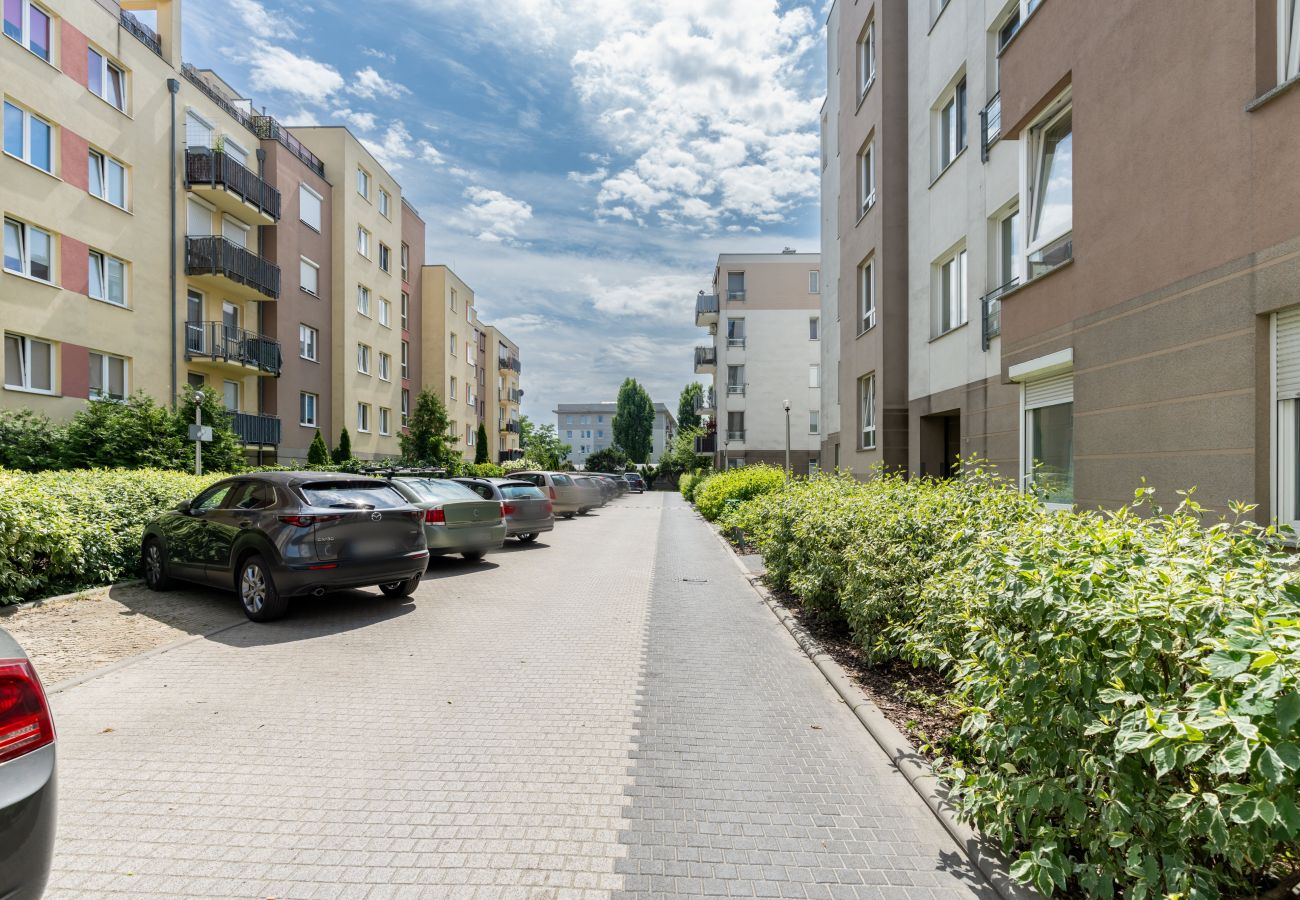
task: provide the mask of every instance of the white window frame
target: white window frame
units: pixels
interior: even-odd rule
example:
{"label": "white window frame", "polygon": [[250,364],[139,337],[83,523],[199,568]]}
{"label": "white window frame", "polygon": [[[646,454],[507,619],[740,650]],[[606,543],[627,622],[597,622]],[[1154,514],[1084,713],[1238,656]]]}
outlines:
{"label": "white window frame", "polygon": [[[304,256],[300,256],[300,289],[304,292],[315,297],[319,297],[319,274],[320,266]],[[306,286],[304,277],[309,271],[311,274],[311,279],[314,283],[314,287],[310,288]]]}
{"label": "white window frame", "polygon": [[858,380],[858,406],[860,426],[859,432],[859,450],[875,450],[878,443],[878,408],[875,372],[861,376]]}
{"label": "white window frame", "polygon": [[391,274],[391,249],[381,241],[378,245],[379,252],[378,257],[379,264],[381,271]]}
{"label": "white window frame", "polygon": [[875,327],[877,318],[875,259],[873,255],[859,265],[858,270],[858,335],[864,334]]}
{"label": "white window frame", "polygon": [[[125,308],[129,307],[128,292],[128,264],[124,260],[95,249],[88,249],[88,296],[98,301]],[[109,288],[110,269],[116,264],[121,281],[121,302],[113,300]],[[97,272],[99,277],[100,293],[96,294],[89,276],[92,271]]]}
{"label": "white window frame", "polygon": [[[125,210],[129,208],[129,188],[128,169],[124,163],[98,149],[90,148],[88,152],[88,167],[98,168],[98,177],[103,193],[96,193],[93,189],[93,185],[88,184],[88,192],[93,196],[121,209]],[[120,175],[122,203],[118,204],[111,198],[110,177],[115,174]]]}
{"label": "white window frame", "polygon": [[820,270],[814,269],[809,271],[809,288],[808,292],[811,294],[821,294]]}
{"label": "white window frame", "polygon": [[953,164],[969,144],[969,99],[966,76],[964,70],[957,79],[945,92],[935,106],[936,114],[934,129],[935,143],[935,178]]}
{"label": "white window frame", "polygon": [[110,71],[116,71],[120,78],[120,84],[122,106],[117,105],[104,93],[98,93],[90,88],[89,69],[91,60],[87,60],[88,69],[87,80],[87,85],[90,92],[114,108],[122,112],[127,112],[128,74],[126,68],[112,61],[107,54],[92,45],[88,45],[88,54],[93,53],[99,57],[100,75],[100,85],[102,90],[107,91],[110,81],[109,77]]}
{"label": "white window frame", "polygon": [[94,357],[100,357],[100,380],[101,386],[111,384],[110,363],[115,362],[120,363],[122,368],[122,396],[114,397],[102,390],[97,394],[92,386],[88,386],[88,398],[94,400],[112,400],[119,401],[124,400],[130,395],[129,380],[129,364],[127,358],[100,351],[92,350],[88,353],[93,372]]}
{"label": "white window frame", "polygon": [[874,83],[877,73],[877,61],[876,24],[873,16],[869,18],[857,43],[858,91],[859,103],[864,98]]}
{"label": "white window frame", "polygon": [[[21,34],[17,39],[7,34],[4,35],[44,61],[53,65],[54,47],[58,40],[56,36],[56,16],[40,3],[35,3],[30,0],[20,0]],[[46,17],[49,27],[48,39],[50,46],[46,48],[49,55],[42,55],[31,46],[30,12],[33,7],[37,9]]]}
{"label": "white window frame", "polygon": [[809,341],[821,341],[820,315],[809,316]]}
{"label": "white window frame", "polygon": [[809,409],[809,417],[808,433],[811,435],[820,435],[820,410],[814,409]]}
{"label": "white window frame", "polygon": [[358,166],[357,171],[357,179],[356,183],[357,189],[357,193],[368,201],[370,197],[370,190],[371,176],[369,172],[362,167]]}
{"label": "white window frame", "polygon": [[379,354],[379,379],[386,382],[391,382],[392,378],[391,368],[392,358],[390,354],[380,351]]}
{"label": "white window frame", "polygon": [[[192,108],[187,108],[185,120],[185,143],[187,147],[196,147],[213,149],[215,134],[215,128],[207,119]],[[196,142],[191,139],[198,132],[202,137],[202,141]]]}
{"label": "white window frame", "polygon": [[808,387],[811,389],[820,389],[821,385],[821,368],[820,364],[810,364],[808,371]]}
{"label": "white window frame", "polygon": [[357,431],[360,433],[370,433],[370,413],[371,405],[363,402],[357,402]]}
{"label": "white window frame", "polygon": [[[23,384],[12,384],[7,381],[7,363],[5,368],[6,376],[4,387],[9,390],[46,395],[55,395],[57,386],[56,376],[57,368],[57,347],[55,342],[18,333],[4,332],[3,338],[15,338],[19,342],[21,371],[25,380]],[[46,344],[50,347],[49,358],[49,389],[32,387],[32,342]]]}
{"label": "white window frame", "polygon": [[358,285],[357,298],[357,312],[360,314],[369,318],[371,315],[370,292],[369,288],[364,285]]}
{"label": "white window frame", "polygon": [[299,330],[299,350],[300,358],[309,361],[318,362],[319,340],[319,330],[304,323],[300,323]]}
{"label": "white window frame", "polygon": [[410,394],[409,389],[403,388],[400,393],[400,423],[403,428],[407,427],[409,423],[410,409]]}
{"label": "white window frame", "polygon": [[400,316],[401,330],[405,331],[409,331],[409,316],[410,306],[409,293],[402,290],[400,298],[400,308],[399,312]]}
{"label": "white window frame", "polygon": [[401,358],[400,362],[401,368],[401,377],[404,379],[409,379],[409,360],[410,356],[409,345],[408,341],[401,341]]}
{"label": "white window frame", "polygon": [[[47,174],[54,175],[56,153],[57,133],[53,123],[25,107],[6,98],[3,105],[12,108],[20,113],[22,118],[21,134],[22,146],[21,155],[16,155],[5,150],[5,154]],[[34,120],[48,128],[49,168],[44,167],[31,159],[32,149],[31,128]]]}
{"label": "white window frame", "polygon": [[384,436],[391,435],[391,408],[379,407],[379,433]]}
{"label": "white window frame", "polygon": [[[299,200],[299,221],[311,228],[318,233],[322,233],[323,223],[323,197],[313,189],[305,183],[300,183]],[[305,207],[303,200],[305,196],[313,199],[315,207],[315,222],[304,215]]]}
{"label": "white window frame", "polygon": [[[58,257],[57,243],[54,233],[22,220],[5,217],[3,221],[6,232],[10,225],[17,226],[19,234],[19,256],[21,268],[16,270],[9,267],[7,253],[4,260],[3,270],[44,284],[55,285],[54,277],[58,270]],[[31,274],[31,242],[30,237],[32,232],[38,232],[47,238],[49,246],[49,279],[44,278]]]}
{"label": "white window frame", "polygon": [[378,321],[380,325],[387,328],[391,328],[391,302],[386,299],[381,297],[379,300],[379,314]]}
{"label": "white window frame", "polygon": [[[998,283],[993,287],[1001,287],[1016,281],[1024,281],[1024,254],[1020,252],[1020,245],[1023,234],[1023,223],[1018,218],[1011,226],[1012,242],[1009,249],[1006,245],[1006,222],[1020,215],[1020,207],[1014,204],[996,216],[994,242],[997,254],[997,277]],[[1011,273],[1003,272],[1003,262],[1010,258],[1012,269]]]}
{"label": "white window frame", "polygon": [[458,380],[456,376],[450,376],[449,383],[449,399],[454,400],[458,399]]}
{"label": "white window frame", "polygon": [[859,152],[857,162],[858,197],[859,203],[859,219],[865,216],[870,209],[876,204],[877,196],[875,150],[874,137],[867,141]]}
{"label": "white window frame", "polygon": [[357,372],[368,376],[371,374],[371,347],[363,343],[357,343]]}
{"label": "white window frame", "polygon": [[1043,150],[1043,134],[1067,115],[1072,116],[1072,91],[1067,88],[1027,130],[1028,138],[1020,142],[1022,148],[1021,183],[1021,220],[1022,270],[1027,281],[1031,276],[1030,261],[1035,254],[1071,234],[1073,221],[1073,164],[1071,168],[1071,222],[1068,228],[1035,237],[1038,182]]}
{"label": "white window frame", "polygon": [[1281,84],[1296,78],[1300,77],[1300,0],[1279,0],[1278,9],[1278,83]]}
{"label": "white window frame", "polygon": [[380,214],[387,218],[391,218],[391,197],[383,187],[378,188],[378,207]]}
{"label": "white window frame", "polygon": [[458,336],[455,332],[449,334],[449,349],[451,357],[456,357],[458,354],[457,347],[458,349]]}
{"label": "white window frame", "polygon": [[369,259],[371,234],[364,226],[358,225],[357,236],[357,252],[365,258]]}
{"label": "white window frame", "polygon": [[400,250],[400,273],[403,281],[409,281],[409,257],[410,255],[409,246],[406,242],[402,242]]}
{"label": "white window frame", "polygon": [[936,338],[955,330],[965,324],[968,319],[969,279],[969,259],[966,247],[962,245],[939,260],[934,267],[934,290],[932,338]]}
{"label": "white window frame", "polygon": [[299,410],[300,414],[299,425],[303,427],[318,427],[319,394],[301,390],[300,395]]}
{"label": "white window frame", "polygon": [[[1012,366],[1008,370],[1008,377],[1011,381],[1020,383],[1019,402],[1019,485],[1022,491],[1030,489],[1032,482],[1032,464],[1029,458],[1032,454],[1032,437],[1029,413],[1033,410],[1026,405],[1026,384],[1039,382],[1073,372],[1073,348],[1065,349]],[[1073,504],[1046,503],[1046,509],[1071,509]],[[1069,403],[1073,401],[1073,387]],[[1037,404],[1033,409],[1040,408]]]}

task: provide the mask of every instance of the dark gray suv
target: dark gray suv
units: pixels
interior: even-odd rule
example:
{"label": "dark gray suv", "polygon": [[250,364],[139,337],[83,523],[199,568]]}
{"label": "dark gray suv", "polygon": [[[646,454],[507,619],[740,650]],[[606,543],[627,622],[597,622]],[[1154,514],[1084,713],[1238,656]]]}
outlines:
{"label": "dark gray suv", "polygon": [[379,586],[385,595],[396,597],[413,594],[429,562],[421,511],[410,505],[401,494],[382,480],[334,473],[276,472],[233,477],[220,482],[151,522],[144,531],[142,551],[146,582],[153,590],[166,590],[175,578],[236,591],[250,620],[270,621],[284,615],[291,596],[314,595],[345,588]]}

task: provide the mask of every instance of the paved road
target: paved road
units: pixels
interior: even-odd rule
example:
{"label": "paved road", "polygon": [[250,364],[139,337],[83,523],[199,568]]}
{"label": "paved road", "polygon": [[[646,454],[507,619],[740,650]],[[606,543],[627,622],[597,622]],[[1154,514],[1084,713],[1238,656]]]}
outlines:
{"label": "paved road", "polygon": [[298,604],[283,623],[240,626],[111,672],[55,696],[62,768],[60,842],[50,897],[160,896],[265,898],[758,896],[885,898],[991,896],[941,828],[743,579],[727,552],[678,496],[632,496],[587,518],[564,523],[538,546],[513,548],[477,565],[439,559],[412,601],[390,601],[363,591]]}

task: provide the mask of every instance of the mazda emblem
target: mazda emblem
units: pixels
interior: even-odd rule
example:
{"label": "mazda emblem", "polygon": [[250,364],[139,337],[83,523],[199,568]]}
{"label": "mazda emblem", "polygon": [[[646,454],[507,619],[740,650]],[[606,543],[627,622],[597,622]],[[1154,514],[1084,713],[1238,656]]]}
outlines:
{"label": "mazda emblem", "polygon": [[372,513],[370,517],[372,521],[382,521],[382,513],[377,511]]}

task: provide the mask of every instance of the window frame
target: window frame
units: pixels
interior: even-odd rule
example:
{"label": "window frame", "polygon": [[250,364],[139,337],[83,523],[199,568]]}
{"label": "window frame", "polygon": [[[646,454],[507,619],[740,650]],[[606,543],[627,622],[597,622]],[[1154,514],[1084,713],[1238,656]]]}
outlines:
{"label": "window frame", "polygon": [[358,284],[357,299],[357,312],[370,319],[371,313],[370,291],[367,285]]}
{"label": "window frame", "polygon": [[[320,266],[308,258],[300,255],[300,265],[299,282],[300,290],[314,297],[320,298],[319,287],[319,282]],[[315,288],[308,288],[304,283],[303,274],[309,270],[312,272],[315,283]]]}
{"label": "window frame", "polygon": [[370,200],[370,190],[372,175],[363,167],[358,165],[356,183],[357,193],[368,201]]}
{"label": "window frame", "polygon": [[[129,377],[129,363],[128,358],[96,350],[89,350],[88,355],[90,366],[90,374],[94,373],[94,357],[98,356],[100,360],[100,380],[101,384],[100,393],[97,395],[93,386],[88,379],[88,399],[102,401],[122,402],[130,396]],[[110,393],[105,393],[102,386],[111,383],[111,373],[110,366],[111,362],[120,362],[122,370],[122,392],[120,396],[114,396]]]}
{"label": "window frame", "polygon": [[[7,27],[9,23],[5,20],[0,28],[4,35],[50,65],[54,65],[54,49],[58,41],[55,36],[56,24],[56,16],[42,5],[31,0],[17,0],[20,4],[20,13],[21,19],[19,36],[13,36]],[[32,29],[31,24],[31,11],[34,7],[46,18],[47,33],[46,38],[48,43],[44,56],[31,46]]]}
{"label": "window frame", "polygon": [[[125,163],[109,154],[90,146],[88,150],[88,170],[93,167],[97,168],[97,176],[103,193],[96,193],[93,188],[93,182],[88,171],[88,179],[87,192],[92,196],[120,209],[129,211],[129,169]],[[110,177],[113,167],[120,171],[122,203],[118,204],[111,198]]]}
{"label": "window frame", "polygon": [[[14,154],[6,146],[3,152],[11,158],[16,159],[35,169],[56,177],[55,169],[57,130],[53,122],[28,108],[13,101],[6,97],[3,101],[3,105],[17,111],[21,117],[21,126],[20,139],[22,143],[21,154]],[[33,121],[40,122],[47,130],[48,169],[31,159],[33,145],[31,131]],[[8,127],[4,131],[8,138]]]}
{"label": "window frame", "polygon": [[820,435],[820,409],[810,409],[808,419],[808,435]]}
{"label": "window frame", "polygon": [[391,274],[391,249],[387,245],[380,241],[378,245],[379,252],[378,259],[380,269],[387,274]]}
{"label": "window frame", "polygon": [[[969,316],[969,257],[967,247],[963,244],[941,257],[934,267],[935,278],[934,299],[932,305],[932,319],[931,339],[937,339],[967,324]],[[951,290],[954,284],[960,290]],[[945,313],[948,317],[945,328]]]}
{"label": "window frame", "polygon": [[[47,230],[23,220],[5,216],[3,220],[3,226],[6,233],[10,225],[18,227],[20,245],[19,254],[21,269],[16,270],[9,267],[7,251],[0,265],[5,272],[52,286],[58,286],[54,278],[58,270],[58,254],[57,239],[55,233]],[[42,278],[32,273],[31,248],[30,235],[33,230],[45,236],[48,241],[49,253],[48,266],[50,278]]]}
{"label": "window frame", "polygon": [[858,378],[858,397],[859,431],[858,449],[862,451],[876,450],[878,445],[878,410],[876,384],[875,385],[876,373],[873,371]]}
{"label": "window frame", "polygon": [[[18,341],[21,354],[20,365],[28,384],[10,384],[7,379],[8,368],[6,363],[3,387],[7,390],[53,396],[57,395],[57,356],[58,352],[56,342],[35,337],[22,333],[5,331],[0,338],[6,341],[11,337]],[[49,388],[45,389],[31,386],[32,378],[32,342],[43,343],[50,348],[49,357]]]}
{"label": "window frame", "polygon": [[401,357],[400,361],[401,369],[401,377],[404,379],[409,379],[410,375],[409,363],[410,357],[409,342],[405,340],[401,342]]}
{"label": "window frame", "polygon": [[[129,263],[115,256],[93,248],[87,248],[88,262],[87,295],[91,299],[121,308],[129,308],[129,278],[128,273]],[[121,303],[111,299],[109,272],[111,263],[116,263],[119,268],[121,283]],[[101,291],[97,294],[93,292],[93,283],[89,277],[92,272],[98,272]]]}
{"label": "window frame", "polygon": [[[935,180],[954,163],[969,146],[969,100],[966,75],[963,70],[949,89],[945,91],[936,105],[937,117],[935,124]],[[950,107],[953,112],[949,124],[949,111]]]}
{"label": "window frame", "polygon": [[[113,61],[108,54],[97,49],[95,45],[87,44],[87,87],[88,91],[122,113],[127,114],[128,72],[125,67]],[[99,58],[99,74],[101,91],[107,91],[111,82],[110,73],[116,72],[119,77],[118,85],[120,93],[121,105],[114,103],[105,93],[95,91],[91,84],[91,71],[92,63],[91,54]]]}
{"label": "window frame", "polygon": [[365,258],[370,260],[371,232],[361,225],[357,225],[357,252]]}
{"label": "window frame", "polygon": [[821,341],[820,315],[809,316],[809,341]]}
{"label": "window frame", "polygon": [[821,273],[819,269],[811,269],[809,272],[808,282],[809,286],[808,294],[818,295],[822,293],[821,288]]}
{"label": "window frame", "polygon": [[[1300,77],[1300,0],[1279,0],[1278,9],[1278,81],[1279,85]],[[1291,22],[1286,22],[1289,15]]]}
{"label": "window frame", "polygon": [[858,217],[860,221],[875,206],[878,197],[876,178],[875,141],[873,133],[859,151],[857,159],[858,201]]}
{"label": "window frame", "polygon": [[388,382],[392,382],[392,355],[380,350],[378,356],[379,366],[378,377],[383,381]]}
{"label": "window frame", "polygon": [[[313,392],[305,391],[300,391],[299,404],[299,426],[305,427],[319,428],[319,395]],[[310,418],[307,414],[307,406],[310,406]]]}
{"label": "window frame", "polygon": [[383,297],[379,297],[379,313],[377,321],[383,327],[391,329],[391,302]]}
{"label": "window frame", "polygon": [[857,286],[858,300],[858,336],[863,335],[875,327],[877,320],[876,262],[873,254],[858,265],[858,282]]}
{"label": "window frame", "polygon": [[381,407],[378,408],[379,412],[378,422],[379,432],[381,436],[390,436],[392,432],[391,418],[391,408]]}
{"label": "window frame", "polygon": [[377,191],[377,204],[379,212],[387,219],[391,219],[391,196],[383,187],[379,187]]}
{"label": "window frame", "polygon": [[819,363],[811,363],[808,368],[808,388],[816,390],[820,389],[822,385],[821,372],[821,367]]}
{"label": "window frame", "polygon": [[301,322],[299,328],[299,353],[300,359],[319,363],[319,329]]}
{"label": "window frame", "polygon": [[[323,219],[324,197],[303,181],[299,183],[299,207],[298,216],[299,222],[306,225],[318,233],[322,233],[323,225]],[[315,224],[304,217],[304,210],[302,198],[305,193],[315,200],[316,218]]]}
{"label": "window frame", "polygon": [[400,257],[399,261],[400,267],[400,274],[403,281],[409,281],[409,273],[410,249],[408,243],[402,242],[400,246]]}
{"label": "window frame", "polygon": [[868,19],[857,41],[858,99],[859,105],[875,83],[878,65],[876,37],[876,25],[873,13]]}
{"label": "window frame", "polygon": [[400,426],[404,428],[408,427],[410,414],[410,390],[404,387],[400,392]]}
{"label": "window frame", "polygon": [[402,331],[409,331],[409,323],[410,301],[408,292],[402,290],[401,295],[399,312],[401,328]]}
{"label": "window frame", "polygon": [[1021,241],[1023,258],[1022,269],[1027,280],[1032,280],[1031,261],[1034,255],[1071,235],[1073,230],[1073,149],[1071,140],[1071,212],[1069,228],[1043,236],[1037,234],[1040,223],[1041,210],[1037,210],[1039,198],[1039,183],[1042,178],[1041,166],[1044,161],[1044,135],[1067,115],[1071,117],[1071,139],[1073,132],[1072,119],[1073,111],[1071,90],[1067,87],[1027,129],[1027,139],[1023,141],[1022,185],[1020,210],[1024,213],[1021,220],[1022,237]]}
{"label": "window frame", "polygon": [[356,423],[358,433],[370,433],[370,414],[371,404],[363,402],[357,402],[357,416]]}
{"label": "window frame", "polygon": [[368,345],[362,342],[358,342],[357,347],[357,372],[367,376],[371,376],[371,354],[372,348]]}

